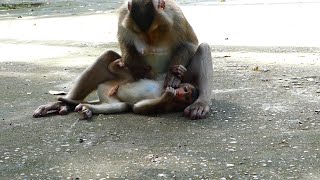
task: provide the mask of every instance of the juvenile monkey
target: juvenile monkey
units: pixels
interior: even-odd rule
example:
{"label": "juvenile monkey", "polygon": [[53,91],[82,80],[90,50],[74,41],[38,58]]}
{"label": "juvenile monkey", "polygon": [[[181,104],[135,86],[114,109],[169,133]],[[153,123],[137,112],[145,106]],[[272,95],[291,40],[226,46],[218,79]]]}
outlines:
{"label": "juvenile monkey", "polygon": [[62,102],[72,106],[76,106],[74,110],[81,113],[84,119],[88,119],[92,117],[92,114],[100,114],[105,113],[103,114],[122,112],[129,110],[128,104],[124,102],[121,102],[117,96],[117,91],[120,86],[129,82],[133,82],[133,78],[130,73],[130,72],[121,59],[118,59],[107,65],[108,69],[115,77],[113,80],[107,81],[98,85],[97,92],[98,100],[85,102],[87,101],[72,100],[64,97],[59,97],[58,100]]}
{"label": "juvenile monkey", "polygon": [[[188,83],[184,83],[180,84],[179,88],[175,89],[171,87],[167,87],[163,94],[162,91],[162,83],[158,81],[144,79],[134,82],[133,83],[133,78],[125,65],[119,59],[112,62],[108,66],[111,73],[113,73],[116,77],[114,80],[108,81],[98,86],[97,92],[99,100],[92,102],[81,102],[67,99],[63,97],[59,97],[58,100],[67,104],[76,106],[74,110],[81,113],[83,119],[87,119],[91,118],[93,114],[105,114],[128,111],[132,106],[133,112],[140,114],[150,114],[164,112],[180,111],[192,103],[198,96],[196,88],[192,85]],[[187,70],[182,67],[177,67],[170,70],[182,77],[185,71]]]}
{"label": "juvenile monkey", "polygon": [[[162,81],[165,88],[170,87],[177,88],[183,82],[193,84],[199,92],[198,98],[190,105],[184,109],[184,116],[191,119],[200,119],[205,118],[209,111],[209,106],[211,102],[211,87],[213,72],[211,53],[209,45],[204,43],[199,45],[197,38],[192,28],[184,16],[181,10],[174,0],[129,0],[126,4],[119,9],[118,34],[118,39],[122,56],[113,51],[109,51],[104,54],[91,66],[86,69],[75,84],[67,94],[65,99],[81,101],[101,84],[105,82],[112,81],[115,77],[108,68],[108,64],[121,57],[123,61],[127,66],[135,80],[144,79],[148,79]],[[49,110],[54,110],[61,114],[66,114],[71,108],[66,104],[60,101],[41,106],[34,113],[35,117],[45,116]],[[169,70],[177,66],[181,65],[189,70],[182,77]]]}

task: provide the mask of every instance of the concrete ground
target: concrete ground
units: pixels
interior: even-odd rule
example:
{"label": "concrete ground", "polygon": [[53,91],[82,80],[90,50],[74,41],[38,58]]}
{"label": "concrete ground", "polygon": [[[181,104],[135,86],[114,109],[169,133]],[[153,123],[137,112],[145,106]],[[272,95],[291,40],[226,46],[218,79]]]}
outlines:
{"label": "concrete ground", "polygon": [[201,42],[207,42],[211,45],[214,68],[213,94],[211,110],[208,118],[204,120],[194,121],[183,118],[180,113],[161,114],[152,116],[142,116],[129,113],[96,116],[90,121],[78,120],[78,114],[74,113],[64,116],[51,116],[34,119],[31,114],[39,105],[54,101],[55,97],[47,92],[50,90],[68,91],[79,74],[101,54],[108,49],[119,51],[116,41],[116,15],[114,9],[118,7],[119,3],[104,4],[104,10],[94,1],[89,5],[76,1],[66,8],[65,4],[50,3],[37,7],[26,7],[14,10],[0,10],[0,175],[0,179],[197,179],[320,179],[320,113],[319,101],[320,97],[320,40],[318,22],[320,3],[311,0],[303,3],[296,1],[229,1],[224,2],[204,2],[196,3],[181,1],[185,14],[197,33]]}

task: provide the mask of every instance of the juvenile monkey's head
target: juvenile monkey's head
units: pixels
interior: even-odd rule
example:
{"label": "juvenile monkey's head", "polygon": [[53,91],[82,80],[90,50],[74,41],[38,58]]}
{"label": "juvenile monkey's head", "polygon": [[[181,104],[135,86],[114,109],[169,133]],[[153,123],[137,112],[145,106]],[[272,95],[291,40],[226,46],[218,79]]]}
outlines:
{"label": "juvenile monkey's head", "polygon": [[199,93],[197,89],[191,84],[187,83],[183,83],[179,85],[179,86],[175,91],[175,101],[186,104],[190,104],[194,102],[198,97]]}

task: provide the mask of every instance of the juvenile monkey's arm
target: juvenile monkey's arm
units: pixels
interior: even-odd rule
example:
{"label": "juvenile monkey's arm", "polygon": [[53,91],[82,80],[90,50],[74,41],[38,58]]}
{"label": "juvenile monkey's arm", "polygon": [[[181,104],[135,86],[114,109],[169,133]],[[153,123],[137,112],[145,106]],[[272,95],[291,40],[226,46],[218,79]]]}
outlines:
{"label": "juvenile monkey's arm", "polygon": [[172,106],[171,103],[173,102],[175,95],[175,91],[173,88],[169,87],[168,87],[162,96],[158,98],[153,99],[149,99],[143,100],[133,105],[133,111],[138,114],[150,114],[158,112],[163,112],[170,111]]}

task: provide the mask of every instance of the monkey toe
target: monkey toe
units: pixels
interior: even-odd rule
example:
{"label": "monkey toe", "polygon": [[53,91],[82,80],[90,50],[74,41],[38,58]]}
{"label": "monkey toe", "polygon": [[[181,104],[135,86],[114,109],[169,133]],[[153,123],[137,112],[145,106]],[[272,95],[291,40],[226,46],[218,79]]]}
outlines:
{"label": "monkey toe", "polygon": [[49,112],[57,112],[59,114],[64,114],[68,112],[68,107],[61,102],[59,101],[57,102],[50,103],[46,105],[42,105],[37,108],[34,112],[33,117],[37,118],[40,117],[46,116]]}
{"label": "monkey toe", "polygon": [[40,114],[39,108],[35,110],[33,114],[33,117],[37,118],[40,117],[41,113]]}
{"label": "monkey toe", "polygon": [[33,117],[38,118],[38,117],[42,117],[46,115],[48,110],[46,105],[42,105],[38,107],[34,112]]}
{"label": "monkey toe", "polygon": [[38,108],[38,109],[34,111],[33,116],[34,117],[36,118],[41,117],[42,113],[41,109]]}

